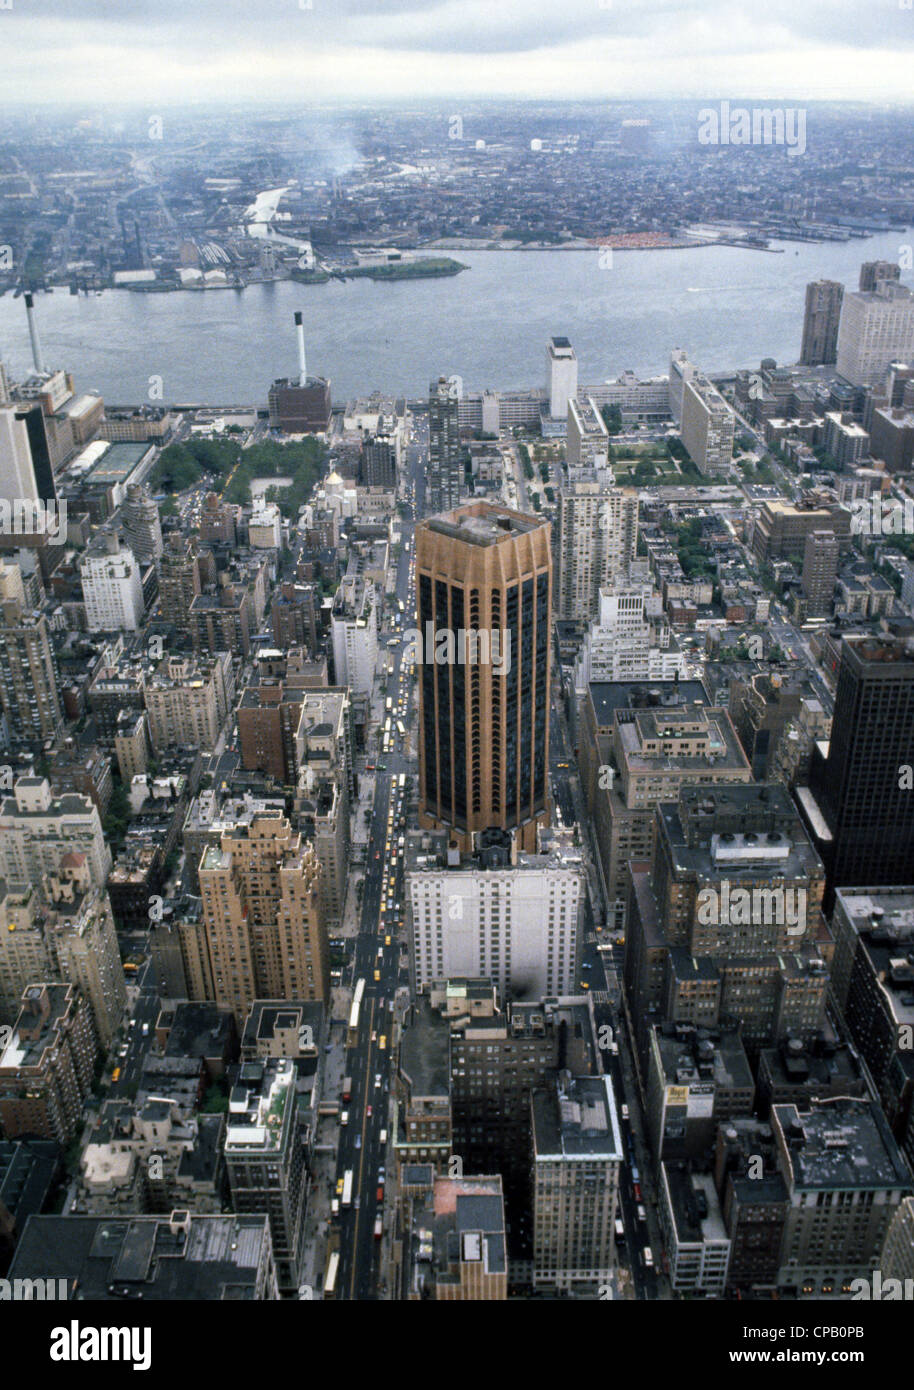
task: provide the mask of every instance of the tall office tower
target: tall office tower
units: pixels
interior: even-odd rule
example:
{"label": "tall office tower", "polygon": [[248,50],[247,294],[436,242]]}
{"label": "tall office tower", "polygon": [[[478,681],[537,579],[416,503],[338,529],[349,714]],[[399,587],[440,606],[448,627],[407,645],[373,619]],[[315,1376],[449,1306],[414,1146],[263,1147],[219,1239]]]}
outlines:
{"label": "tall office tower", "polygon": [[0,1050],[0,1124],[8,1140],[23,1136],[52,1139],[64,1147],[80,1132],[84,1119],[83,1106],[92,1083],[98,1049],[89,1006],[76,985],[36,982],[28,986],[9,1038]]}
{"label": "tall office tower", "polygon": [[631,861],[624,967],[625,985],[642,1067],[647,1063],[652,1025],[665,1022],[713,1027],[738,1018],[749,1057],[789,1035],[811,1041],[824,1024],[832,941],[821,910],[825,871],[786,788],[779,784],[735,783],[710,789],[697,785],[681,789],[677,803],[659,803],[655,808],[655,839],[652,863]]}
{"label": "tall office tower", "polygon": [[64,855],[57,872],[46,877],[43,884],[48,906],[44,912],[52,958],[56,960],[58,978],[78,986],[89,1003],[98,1037],[104,1049],[109,1049],[122,1019],[127,1003],[126,985],[112,910],[107,892],[92,885],[86,863],[72,863],[80,856]]}
{"label": "tall office tower", "polygon": [[533,1213],[534,1229],[533,1288],[570,1289],[576,1285],[608,1284],[614,1264],[614,1222],[623,1152],[622,1136],[610,1077],[575,1076],[564,1070],[548,1089],[537,1090],[531,1098],[533,1141]]}
{"label": "tall office tower", "polygon": [[190,608],[194,598],[201,592],[201,581],[196,537],[188,538],[182,535],[172,535],[165,546],[159,569],[159,615],[162,621],[175,624],[179,629],[188,630],[190,626]]}
{"label": "tall office tower", "polygon": [[685,385],[694,375],[697,369],[690,361],[686,352],[681,349],[674,349],[671,354],[669,378],[669,410],[678,428],[681,424],[683,397]]}
{"label": "tall office tower", "polygon": [[874,292],[880,281],[898,281],[900,277],[900,264],[878,260],[873,262],[862,263],[860,271],[858,289],[863,292]]}
{"label": "tall office tower", "polygon": [[335,596],[331,612],[331,634],[336,685],[349,687],[353,695],[360,696],[370,695],[377,665],[378,643],[377,637],[378,617],[378,601],[373,582],[359,574],[345,576]]}
{"label": "tall office tower", "polygon": [[321,595],[318,586],[312,583],[305,584],[292,581],[283,581],[274,588],[270,611],[270,618],[274,645],[281,650],[293,647],[306,647],[310,651],[314,651],[318,644],[317,629],[318,620],[317,611],[320,605]]}
{"label": "tall office tower", "polygon": [[883,387],[891,365],[897,361],[910,361],[914,355],[914,293],[906,287],[893,281],[880,280],[873,291],[852,292],[845,295],[841,315],[837,349],[837,373],[855,386]]}
{"label": "tall office tower", "polygon": [[735,417],[733,411],[708,378],[696,373],[684,384],[682,401],[681,430],[682,443],[701,473],[706,475],[727,474],[732,460],[735,434]]}
{"label": "tall office tower", "polygon": [[455,386],[443,377],[431,382],[429,390],[429,465],[426,498],[426,512],[433,513],[450,511],[459,505],[464,489],[464,472],[462,460],[459,421],[459,399]]}
{"label": "tall office tower", "polygon": [[203,911],[198,943],[203,958],[195,978],[211,978],[214,1000],[233,1009],[239,1028],[255,998],[326,999],[329,985],[328,944],[320,907],[320,869],[312,843],[304,841],[281,812],[263,812],[246,824],[223,833],[220,847],[207,848],[198,869]]}
{"label": "tall office tower", "polygon": [[221,584],[216,594],[198,594],[192,601],[190,611],[190,628],[195,652],[208,652],[211,656],[226,650],[246,661],[250,653],[252,628],[257,622],[250,592],[247,587],[233,583]]}
{"label": "tall office tower", "polygon": [[832,976],[833,995],[851,1041],[858,1050],[894,1133],[898,1135],[909,1161],[914,1157],[914,1109],[912,1105],[912,1081],[914,1077],[914,1054],[900,1045],[911,1022],[911,991],[914,980],[914,889],[909,885],[887,888],[837,889],[832,922],[836,948]]}
{"label": "tall office tower", "polygon": [[828,280],[819,280],[807,284],[800,363],[809,366],[829,364],[836,362],[838,334],[844,290],[842,283]]}
{"label": "tall office tower", "polygon": [[831,612],[840,551],[838,540],[833,531],[817,530],[810,533],[806,539],[801,580],[802,591],[805,598],[809,617],[829,616]]}
{"label": "tall office tower", "polygon": [[42,743],[46,739],[56,737],[63,725],[63,711],[58,692],[56,659],[51,641],[47,618],[41,613],[25,613],[20,602],[3,599],[0,603],[0,704],[12,744]]}
{"label": "tall office tower", "polygon": [[499,505],[479,501],[419,524],[416,529],[417,614],[422,647],[419,674],[419,820],[424,828],[449,828],[461,848],[469,850],[475,833],[497,826],[513,832],[518,849],[535,850],[537,826],[549,823],[548,768],[551,655],[552,565],[549,522]]}
{"label": "tall office tower", "polygon": [[[632,709],[629,705],[612,710],[609,737],[591,721],[600,703],[600,685],[589,687],[581,746],[581,765],[586,771],[589,807],[594,823],[605,885],[610,926],[623,932],[626,918],[630,861],[649,862],[654,834],[654,809],[659,802],[674,802],[683,788],[699,784],[706,787],[726,782],[751,782],[751,770],[727,711],[697,702]],[[675,693],[685,697],[685,687],[696,683],[683,681]]]}
{"label": "tall office tower", "polygon": [[448,832],[410,836],[406,867],[405,892],[411,915],[410,965],[414,992],[423,992],[435,978],[489,977],[504,997],[542,998],[574,993],[582,945],[586,881],[579,847],[543,832],[542,853],[512,856],[510,833],[494,830],[479,833],[476,854],[464,857],[448,852]]}
{"label": "tall office tower", "polygon": [[0,500],[11,502],[15,499],[30,501],[37,499],[39,494],[26,424],[13,407],[2,407],[0,411]]}
{"label": "tall office tower", "polygon": [[566,457],[570,477],[578,468],[591,469],[608,467],[609,455],[609,436],[607,427],[592,398],[588,397],[584,402],[573,399],[569,402]]}
{"label": "tall office tower", "polygon": [[798,802],[826,866],[828,883],[826,905],[830,909],[835,887],[890,886],[911,881],[914,858],[914,797],[910,789],[910,768],[914,761],[914,652],[911,641],[892,636],[849,636],[842,644],[831,737],[827,757],[814,755],[808,788],[797,788]]}
{"label": "tall office tower", "polygon": [[135,631],[141,627],[145,609],[140,567],[133,553],[113,531],[100,536],[89,545],[80,561],[79,568],[86,614],[88,632],[103,632],[121,629]]}
{"label": "tall office tower", "polygon": [[625,581],[637,547],[639,498],[637,490],[614,487],[611,470],[581,470],[559,490],[557,524],[558,557],[556,616],[564,620],[588,624],[599,615],[601,589],[620,587]]}
{"label": "tall office tower", "polygon": [[779,1169],[787,1190],[789,1202],[781,1248],[777,1283],[787,1296],[847,1295],[855,1277],[871,1281],[894,1216],[911,1190],[911,1176],[877,1102],[864,1098],[836,1098],[828,1100],[813,1099],[804,1111],[790,1103],[772,1105],[769,1120],[774,1136]]}
{"label": "tall office tower", "polygon": [[292,1295],[298,1287],[304,1253],[307,1182],[306,1161],[306,1112],[299,1106],[296,1063],[289,1058],[243,1062],[230,1100],[224,1154],[233,1211],[240,1215],[265,1214],[269,1219],[279,1292]]}
{"label": "tall office tower", "polygon": [[578,1076],[597,1071],[595,1021],[590,1001],[576,997],[516,1001],[499,1008],[497,993],[489,979],[452,979],[433,982],[427,997],[431,1009],[441,1009],[440,1029],[428,1028],[423,1041],[411,1040],[414,1058],[418,1047],[427,1055],[435,1055],[445,1031],[449,1042],[449,1079],[453,1126],[452,1152],[461,1156],[465,1171],[501,1173],[511,1233],[511,1257],[528,1258],[532,1252],[529,1212],[531,1094],[554,1080],[558,1067],[566,1067]]}
{"label": "tall office tower", "polygon": [[363,483],[369,486],[392,488],[397,484],[399,458],[399,439],[395,417],[390,416],[379,416],[377,433],[366,435],[362,442],[360,476]]}
{"label": "tall office tower", "polygon": [[546,353],[547,381],[546,387],[549,416],[553,419],[567,420],[570,402],[576,398],[578,386],[578,363],[574,349],[567,337],[557,336],[550,338]]}
{"label": "tall office tower", "polygon": [[143,567],[162,557],[164,548],[158,507],[143,484],[128,484],[122,513],[125,541]]}

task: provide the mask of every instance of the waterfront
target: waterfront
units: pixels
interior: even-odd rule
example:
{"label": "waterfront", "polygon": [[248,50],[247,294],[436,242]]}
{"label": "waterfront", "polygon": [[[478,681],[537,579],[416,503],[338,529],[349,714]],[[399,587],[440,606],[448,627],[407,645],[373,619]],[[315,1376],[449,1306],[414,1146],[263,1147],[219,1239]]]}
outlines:
{"label": "waterfront", "polygon": [[[46,363],[73,371],[77,389],[99,390],[112,405],[146,401],[265,404],[270,381],[297,371],[292,311],[304,311],[310,371],[329,376],[336,402],[372,389],[423,396],[433,374],[459,375],[468,388],[532,386],[543,381],[545,345],[551,334],[567,334],[578,351],[581,383],[601,381],[631,368],[643,377],[667,372],[670,348],[681,345],[708,372],[757,365],[762,356],[793,362],[799,353],[806,282],[831,277],[854,289],[863,259],[898,259],[913,238],[910,230],[834,244],[783,243],[784,255],[724,247],[656,251],[556,252],[477,251],[460,253],[469,270],[451,278],[390,282],[357,279],[305,286],[286,281],[217,294],[105,292],[102,296],[75,297],[62,290],[35,297]],[[0,297],[0,355],[14,379],[30,369],[24,300]]]}

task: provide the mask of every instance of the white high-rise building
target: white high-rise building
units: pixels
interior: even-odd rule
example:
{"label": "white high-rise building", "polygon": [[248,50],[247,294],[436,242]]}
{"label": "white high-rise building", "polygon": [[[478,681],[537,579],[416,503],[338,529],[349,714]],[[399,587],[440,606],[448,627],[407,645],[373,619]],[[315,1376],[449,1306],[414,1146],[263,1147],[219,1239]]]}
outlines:
{"label": "white high-rise building", "polygon": [[0,408],[0,499],[11,502],[15,499],[30,501],[38,500],[38,491],[26,424],[17,418],[15,410],[11,407]]}
{"label": "white high-rise building", "polygon": [[121,543],[116,533],[108,533],[100,545],[92,544],[79,564],[88,630],[92,632],[120,630],[138,631],[142,623],[144,614],[144,600],[139,565],[132,551]]}
{"label": "white high-rise building", "polygon": [[567,337],[559,336],[550,339],[547,349],[547,389],[549,414],[552,419],[567,419],[569,404],[576,397],[578,385],[578,365],[575,351]]}
{"label": "white high-rise building", "polygon": [[609,467],[609,436],[607,427],[592,398],[588,397],[581,402],[573,399],[569,402],[568,415],[566,458],[570,477],[580,468],[602,469]]}
{"label": "white high-rise building", "polygon": [[601,588],[616,588],[623,582],[636,552],[638,525],[639,499],[637,490],[615,487],[610,469],[588,470],[578,469],[573,480],[560,490],[558,502],[558,581],[556,585],[556,614],[563,620],[589,623],[597,616]]}
{"label": "white high-rise building", "polygon": [[914,356],[914,292],[893,280],[878,281],[875,291],[869,292],[851,292],[844,295],[838,335],[837,354],[837,372],[853,385],[882,387],[890,366],[897,361],[910,362]]}
{"label": "white high-rise building", "polygon": [[680,423],[682,443],[701,473],[707,475],[728,474],[732,460],[735,432],[735,417],[733,411],[708,378],[695,371],[684,383]]}
{"label": "white high-rise building", "polygon": [[533,1287],[566,1289],[610,1283],[615,1263],[614,1228],[621,1165],[624,1159],[623,1138],[610,1076],[573,1076],[565,1070],[531,1095],[533,1170]]}
{"label": "white high-rise building", "polygon": [[576,689],[585,690],[590,681],[672,680],[686,675],[685,658],[671,635],[669,621],[663,609],[661,595],[649,585],[632,584],[618,589],[600,589],[599,616],[587,632],[575,673]]}
{"label": "white high-rise building", "polygon": [[[411,924],[411,966],[416,992],[425,989],[432,980],[461,976],[490,978],[503,996],[536,999],[575,992],[587,881],[581,851],[572,845],[566,832],[540,831],[541,854],[516,854],[512,864],[509,850],[489,846],[464,859],[448,847],[447,834],[435,831],[410,836],[407,852],[406,894]],[[479,838],[497,839],[499,832],[492,831]]]}
{"label": "white high-rise building", "polygon": [[13,795],[0,801],[0,875],[13,889],[24,889],[30,884],[40,883],[46,874],[56,873],[62,864],[67,869],[71,855],[84,857],[92,885],[104,888],[112,861],[111,852],[105,841],[98,809],[89,797],[74,792],[53,798],[48,780],[42,777],[22,777],[16,782]]}
{"label": "white high-rise building", "polygon": [[695,373],[696,369],[691,363],[686,352],[681,349],[674,349],[671,355],[669,379],[669,409],[677,426],[681,423],[683,394],[685,385]]}
{"label": "white high-rise building", "polygon": [[346,576],[342,581],[335,600],[331,617],[331,625],[336,685],[349,687],[353,695],[370,695],[377,662],[377,606],[374,585],[358,576]]}

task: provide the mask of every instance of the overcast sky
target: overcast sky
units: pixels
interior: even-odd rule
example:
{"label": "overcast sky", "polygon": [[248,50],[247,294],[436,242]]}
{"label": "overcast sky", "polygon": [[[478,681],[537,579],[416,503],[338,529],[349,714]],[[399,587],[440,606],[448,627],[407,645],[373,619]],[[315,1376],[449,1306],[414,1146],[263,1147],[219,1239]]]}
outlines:
{"label": "overcast sky", "polygon": [[151,104],[193,100],[312,101],[476,97],[564,98],[711,97],[866,100],[909,103],[914,89],[914,11],[909,0],[0,0],[0,102],[75,101]]}

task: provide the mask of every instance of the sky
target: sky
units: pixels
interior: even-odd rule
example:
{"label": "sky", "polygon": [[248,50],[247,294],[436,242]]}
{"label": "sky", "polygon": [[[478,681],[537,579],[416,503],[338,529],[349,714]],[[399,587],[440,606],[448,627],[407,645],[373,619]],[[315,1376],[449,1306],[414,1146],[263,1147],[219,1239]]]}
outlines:
{"label": "sky", "polygon": [[667,97],[806,101],[839,100],[910,104],[914,90],[914,0],[0,0],[0,104],[81,102],[146,106],[205,102],[397,102],[440,98],[609,99]]}

